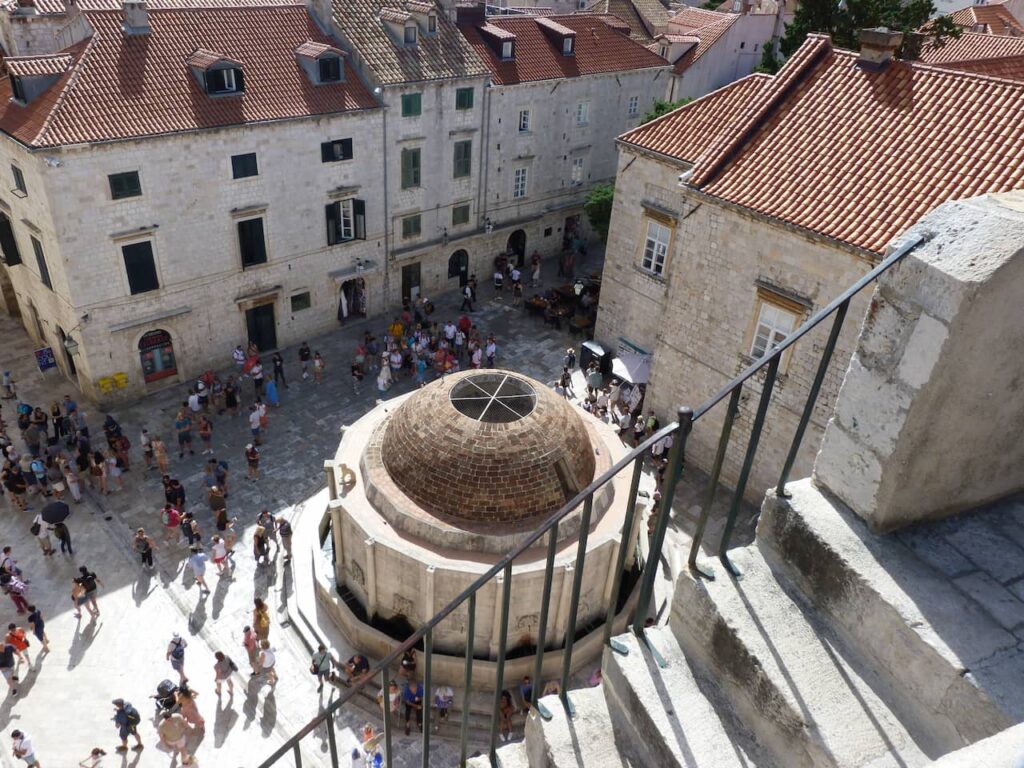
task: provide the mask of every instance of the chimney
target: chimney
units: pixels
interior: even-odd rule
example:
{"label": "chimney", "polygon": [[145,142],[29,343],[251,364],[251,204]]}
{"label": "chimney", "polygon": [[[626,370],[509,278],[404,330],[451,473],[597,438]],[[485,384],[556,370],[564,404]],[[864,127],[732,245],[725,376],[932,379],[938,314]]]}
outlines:
{"label": "chimney", "polygon": [[123,5],[123,29],[126,34],[133,35],[142,35],[150,33],[150,28],[146,0],[124,0]]}
{"label": "chimney", "polygon": [[858,64],[867,70],[878,71],[884,68],[895,56],[903,41],[903,33],[891,31],[884,27],[879,28],[863,29],[859,32],[860,52],[858,59]]}

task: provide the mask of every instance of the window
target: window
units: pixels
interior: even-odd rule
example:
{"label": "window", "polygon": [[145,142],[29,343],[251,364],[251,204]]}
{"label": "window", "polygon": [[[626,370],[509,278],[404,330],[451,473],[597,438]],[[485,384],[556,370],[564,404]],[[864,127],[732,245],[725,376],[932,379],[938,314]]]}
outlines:
{"label": "window", "polygon": [[264,235],[263,218],[254,218],[241,221],[237,223],[242,264],[243,268],[265,263],[267,259]]}
{"label": "window", "polygon": [[421,100],[422,93],[414,93],[410,94],[403,94],[401,97],[401,117],[411,117],[420,116],[422,111]]}
{"label": "window", "polygon": [[347,199],[326,205],[327,245],[332,245],[358,239],[365,240],[365,201],[357,199]]}
{"label": "window", "polygon": [[645,245],[642,260],[642,268],[657,275],[662,275],[664,271],[671,234],[670,227],[648,218]]}
{"label": "window", "polygon": [[522,198],[526,196],[528,192],[528,168],[517,168],[514,173],[513,198]]}
{"label": "window", "polygon": [[253,153],[235,155],[231,157],[232,169],[232,175],[234,179],[246,178],[258,175],[257,155]]}
{"label": "window", "polygon": [[508,60],[513,58],[513,41],[503,41],[501,51],[501,58],[504,60]]}
{"label": "window", "polygon": [[318,60],[319,70],[319,81],[323,83],[340,81],[342,69],[341,64],[341,59],[336,56],[324,56]]}
{"label": "window", "polygon": [[421,218],[419,214],[406,217],[402,219],[402,238],[405,239],[417,237],[421,235]]}
{"label": "window", "polygon": [[326,163],[349,160],[353,158],[353,140],[350,138],[343,139],[325,142],[321,143],[322,162]]}
{"label": "window", "polygon": [[589,121],[589,110],[590,102],[579,102],[576,106],[576,125],[586,125]]}
{"label": "window", "polygon": [[574,36],[567,36],[563,38],[563,42],[562,49],[563,55],[570,55],[573,53],[574,43]]}
{"label": "window", "polygon": [[206,74],[207,93],[212,94],[216,94],[240,92],[244,91],[243,84],[243,78],[241,69],[231,68],[208,70]]}
{"label": "window", "polygon": [[150,291],[157,290],[159,286],[151,242],[147,241],[121,247],[129,284],[130,293],[133,295]]}
{"label": "window", "polygon": [[762,300],[750,352],[751,357],[758,359],[764,356],[785,339],[794,328],[797,319],[796,315],[774,304]]}
{"label": "window", "polygon": [[659,55],[664,59],[668,59],[668,47],[664,45],[660,47]]}
{"label": "window", "polygon": [[291,312],[294,313],[311,308],[311,293],[307,291],[290,296]]}
{"label": "window", "polygon": [[0,248],[5,262],[9,267],[18,265],[22,263],[17,243],[9,217],[0,211]]}
{"label": "window", "polygon": [[404,189],[419,187],[421,183],[421,151],[418,147],[414,149],[403,149],[401,153],[401,188]]}
{"label": "window", "polygon": [[404,28],[404,43],[408,45],[415,45],[417,40],[417,27],[409,25]]}
{"label": "window", "polygon": [[581,185],[583,181],[584,171],[584,163],[585,161],[583,157],[577,157],[572,160],[571,179],[573,185]]}
{"label": "window", "polygon": [[452,207],[452,227],[466,224],[469,222],[470,214],[470,204],[463,204]]}
{"label": "window", "polygon": [[52,290],[52,283],[41,244],[35,237],[30,237],[37,262],[41,282],[48,288]]}
{"label": "window", "polygon": [[108,175],[108,179],[110,188],[111,196],[114,200],[138,196],[142,194],[138,172],[134,171]]}
{"label": "window", "polygon": [[432,35],[437,33],[437,16],[431,13],[428,17],[428,33]]}
{"label": "window", "polygon": [[519,114],[518,129],[520,133],[526,133],[530,131],[530,118],[531,120],[530,110],[526,109],[524,110],[520,110]]}
{"label": "window", "polygon": [[472,140],[463,140],[454,142],[453,173],[453,178],[462,178],[470,176],[471,170]]}
{"label": "window", "polygon": [[21,192],[23,196],[27,194],[27,189],[22,171],[17,166],[12,164],[11,168],[15,187],[13,191]]}
{"label": "window", "polygon": [[27,99],[24,90],[23,83],[21,77],[10,77],[12,92],[14,99],[23,103],[27,103]]}
{"label": "window", "polygon": [[633,117],[639,114],[639,96],[635,95],[629,97],[628,102],[628,107],[627,112],[628,116]]}
{"label": "window", "polygon": [[456,91],[456,110],[469,110],[473,108],[474,102],[474,90],[471,86],[466,88],[458,88]]}

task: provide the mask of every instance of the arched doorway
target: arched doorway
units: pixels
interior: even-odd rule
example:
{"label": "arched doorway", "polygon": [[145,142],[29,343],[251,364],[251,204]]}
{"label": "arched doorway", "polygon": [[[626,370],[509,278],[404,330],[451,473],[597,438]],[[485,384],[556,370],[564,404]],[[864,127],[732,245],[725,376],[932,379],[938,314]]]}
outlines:
{"label": "arched doorway", "polygon": [[367,313],[367,302],[365,284],[363,278],[353,278],[342,283],[339,292],[339,299],[337,317],[340,324],[353,315],[365,317]]}
{"label": "arched doorway", "polygon": [[448,279],[458,277],[460,287],[467,285],[468,279],[468,270],[469,258],[466,250],[460,249],[451,254],[448,265]]}
{"label": "arched doorway", "polygon": [[522,268],[524,264],[526,249],[526,242],[527,238],[524,230],[519,229],[510,234],[507,241],[506,252],[511,258],[514,255],[516,266]]}
{"label": "arched doorway", "polygon": [[60,326],[57,326],[57,332],[60,349],[61,354],[63,358],[68,376],[74,378],[77,374],[77,372],[73,357],[68,353],[65,345],[67,340],[67,335]]}
{"label": "arched doorway", "polygon": [[170,334],[164,330],[158,330],[147,331],[139,340],[138,347],[145,383],[151,383],[177,374],[176,361]]}

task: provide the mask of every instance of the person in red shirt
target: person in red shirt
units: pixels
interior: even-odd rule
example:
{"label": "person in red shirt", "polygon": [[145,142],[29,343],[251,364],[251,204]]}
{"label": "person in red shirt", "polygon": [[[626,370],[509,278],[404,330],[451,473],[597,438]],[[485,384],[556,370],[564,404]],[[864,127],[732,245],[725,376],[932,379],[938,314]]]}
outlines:
{"label": "person in red shirt", "polygon": [[13,623],[8,624],[8,632],[5,638],[5,642],[13,646],[19,661],[29,665],[31,664],[27,650],[29,646],[29,642],[26,636],[24,629],[18,627]]}
{"label": "person in red shirt", "polygon": [[178,530],[181,520],[181,515],[179,511],[173,507],[170,503],[166,503],[160,514],[164,532],[164,543],[172,543],[178,537]]}

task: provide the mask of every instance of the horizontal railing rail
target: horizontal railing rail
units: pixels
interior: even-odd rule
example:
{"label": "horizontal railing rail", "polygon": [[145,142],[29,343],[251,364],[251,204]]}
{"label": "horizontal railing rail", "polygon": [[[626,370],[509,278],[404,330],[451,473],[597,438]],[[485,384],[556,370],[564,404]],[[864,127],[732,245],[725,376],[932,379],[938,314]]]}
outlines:
{"label": "horizontal railing rail", "polygon": [[[490,765],[495,765],[507,643],[513,561],[546,538],[546,557],[531,704],[542,717],[551,717],[539,700],[559,524],[582,505],[558,696],[568,712],[573,712],[568,689],[594,494],[632,464],[632,476],[618,550],[613,587],[603,633],[603,642],[622,652],[612,638],[612,623],[626,559],[636,541],[632,539],[643,461],[652,446],[670,436],[672,440],[661,500],[639,584],[639,594],[630,623],[634,634],[643,639],[670,517],[671,505],[683,467],[687,439],[695,422],[728,397],[729,401],[701,513],[692,543],[688,563],[694,573],[713,580],[714,572],[698,566],[697,560],[745,383],[765,369],[760,397],[717,555],[730,574],[739,575],[726,555],[764,425],[782,355],[829,316],[836,315],[777,486],[777,493],[785,496],[785,486],[812,414],[852,298],[907,255],[924,240],[919,237],[905,242],[855,283],[758,360],[753,362],[697,409],[680,408],[677,420],[653,433],[550,516],[543,523],[382,659],[258,766],[269,768],[291,752],[296,768],[302,768],[301,741],[325,724],[333,766],[338,764],[333,716],[366,686],[379,677],[386,702],[390,669],[406,651],[424,643],[424,686],[422,766],[429,766],[430,728],[430,693],[434,630],[465,602],[467,609],[462,715],[460,735],[460,765],[465,765],[468,753],[469,703],[472,682],[477,592],[496,578],[501,584],[500,624],[489,750]],[[390,706],[383,706],[385,766],[392,766],[392,728]]]}

